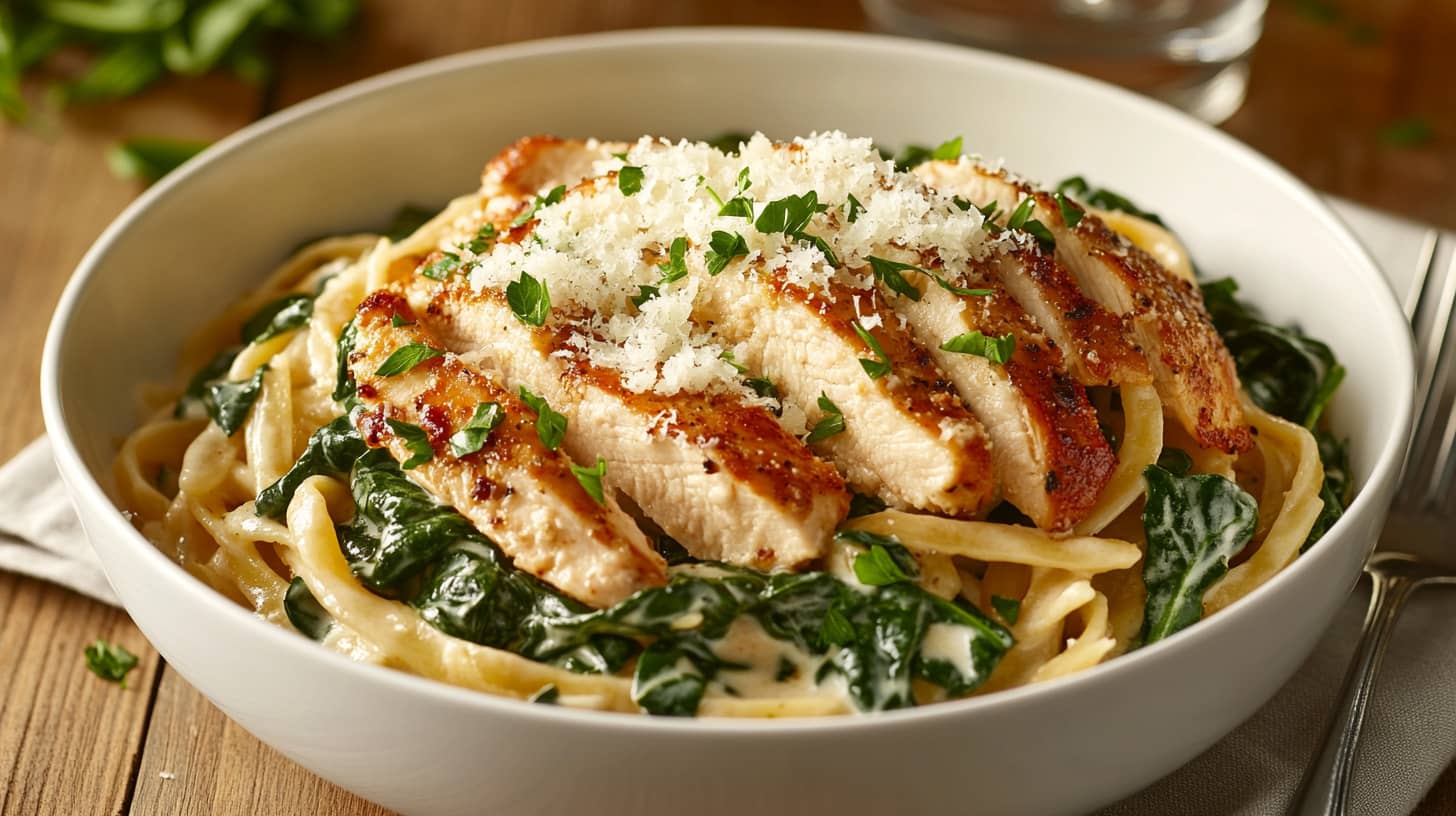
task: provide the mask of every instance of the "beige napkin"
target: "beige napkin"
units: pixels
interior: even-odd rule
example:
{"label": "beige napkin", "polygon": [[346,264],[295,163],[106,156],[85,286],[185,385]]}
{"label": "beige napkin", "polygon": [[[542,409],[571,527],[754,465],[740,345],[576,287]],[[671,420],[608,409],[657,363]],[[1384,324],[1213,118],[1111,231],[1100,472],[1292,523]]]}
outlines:
{"label": "beige napkin", "polygon": [[[1283,814],[1316,747],[1356,642],[1369,591],[1362,586],[1347,602],[1309,660],[1275,698],[1232,734],[1184,767],[1136,795],[1100,812],[1099,816],[1272,816]],[[1436,589],[1417,594],[1398,626],[1370,710],[1353,795],[1353,816],[1384,816],[1411,812],[1456,754],[1456,642],[1456,592]],[[0,470],[0,568],[50,580],[112,605],[118,602],[80,528],[51,459],[49,443],[40,438]],[[1427,229],[1342,202],[1332,202],[1381,262],[1402,300],[1410,288]],[[1225,682],[1239,682],[1239,667],[1230,665]]]}

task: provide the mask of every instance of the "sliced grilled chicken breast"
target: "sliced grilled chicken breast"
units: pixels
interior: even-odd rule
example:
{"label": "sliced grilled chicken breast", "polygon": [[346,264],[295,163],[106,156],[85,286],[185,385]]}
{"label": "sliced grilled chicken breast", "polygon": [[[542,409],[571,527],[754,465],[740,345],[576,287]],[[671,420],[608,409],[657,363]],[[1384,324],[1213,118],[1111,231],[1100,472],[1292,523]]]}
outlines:
{"label": "sliced grilled chicken breast", "polygon": [[[1128,322],[1083,293],[1070,271],[1053,256],[1034,246],[1010,246],[990,257],[986,266],[1053,342],[1063,350],[1069,371],[1085,386],[1150,384],[1154,379],[1144,354],[1133,341]],[[979,167],[968,162],[932,161],[920,165],[913,171],[931,187],[946,193],[979,199],[985,192],[986,182]]]}
{"label": "sliced grilled chicken breast", "polygon": [[1159,395],[1184,427],[1202,447],[1232,454],[1250,449],[1253,440],[1238,400],[1238,382],[1234,364],[1206,313],[1196,285],[1163,269],[1154,258],[1116,234],[1094,215],[1082,213],[1074,226],[1068,226],[1054,197],[1000,171],[964,163],[975,168],[976,176],[966,187],[974,202],[994,201],[1010,212],[1028,195],[1036,201],[1033,214],[1055,237],[1055,257],[1069,268],[1085,294],[1128,321],[1134,338],[1146,353]]}
{"label": "sliced grilled chicken breast", "polygon": [[850,502],[843,480],[832,466],[816,458],[800,441],[782,429],[770,411],[729,393],[680,392],[670,396],[629,391],[615,370],[593,364],[564,341],[571,328],[554,320],[543,327],[528,326],[515,316],[502,292],[476,292],[462,280],[440,285],[420,276],[411,287],[411,299],[425,304],[422,321],[449,348],[514,386],[524,385],[569,419],[563,448],[578,461],[593,461],[600,455],[607,463],[607,483],[628,495],[647,516],[695,556],[765,570],[796,567],[822,555]]}
{"label": "sliced grilled chicken breast", "polygon": [[[782,274],[751,267],[704,278],[694,317],[729,343],[742,344],[741,364],[772,381],[784,399],[802,407],[812,427],[830,416],[820,403],[821,395],[842,413],[844,430],[814,442],[813,446],[831,459],[858,491],[877,495],[893,505],[959,516],[981,515],[995,501],[996,491],[985,432],[924,348],[918,345],[877,290],[858,291],[837,283],[820,296],[785,281]],[[870,377],[860,360],[889,364],[890,371],[877,379]],[[855,332],[856,323],[872,336],[884,351],[884,360]]]}
{"label": "sliced grilled chicken breast", "polygon": [[[519,567],[586,603],[600,607],[616,603],[639,589],[666,583],[666,564],[608,492],[600,504],[579,483],[564,452],[547,449],[538,437],[536,416],[510,389],[452,355],[429,359],[393,376],[380,376],[379,369],[397,350],[414,342],[439,349],[440,340],[413,323],[415,315],[403,295],[379,290],[365,298],[356,313],[357,341],[347,363],[358,384],[358,395],[366,408],[355,420],[369,445],[384,446],[402,463],[414,454],[387,420],[409,423],[424,430],[434,455],[409,473],[433,494],[457,509],[498,545]],[[497,403],[505,417],[476,452],[456,457],[447,441],[466,424],[481,403]]]}
{"label": "sliced grilled chicken breast", "polygon": [[[989,293],[984,295],[957,294],[936,285],[923,285],[918,299],[885,291],[922,346],[928,349],[985,428],[990,439],[993,463],[1005,497],[1044,530],[1067,531],[1091,510],[1117,465],[1117,458],[1100,429],[1096,412],[1080,384],[1066,372],[1062,353],[986,269],[975,269],[951,280],[956,286]],[[975,353],[951,351],[957,339],[978,332],[985,337],[1013,337],[1014,352],[1003,363]]]}
{"label": "sliced grilled chicken breast", "polygon": [[612,154],[627,149],[628,145],[624,143],[569,139],[540,135],[521,139],[492,158],[482,171],[482,193],[487,196],[506,196],[527,199],[542,190],[565,184],[570,186],[581,180],[595,175],[592,168],[595,162],[609,159]]}

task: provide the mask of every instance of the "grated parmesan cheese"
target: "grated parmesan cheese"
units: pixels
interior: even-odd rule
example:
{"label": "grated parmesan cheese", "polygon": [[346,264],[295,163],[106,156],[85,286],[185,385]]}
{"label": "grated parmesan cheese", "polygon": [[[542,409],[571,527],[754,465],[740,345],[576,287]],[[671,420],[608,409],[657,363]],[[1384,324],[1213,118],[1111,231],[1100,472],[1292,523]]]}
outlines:
{"label": "grated parmesan cheese", "polygon": [[[983,256],[1004,238],[987,236],[977,209],[962,210],[950,197],[926,187],[914,174],[899,172],[867,140],[832,131],[778,144],[757,133],[732,157],[704,143],[643,138],[627,148],[624,159],[609,152],[621,146],[590,142],[560,170],[595,174],[588,181],[567,180],[567,193],[559,203],[538,208],[532,236],[518,242],[496,241],[481,254],[472,253],[463,238],[450,245],[467,267],[472,287],[502,290],[526,273],[547,284],[555,315],[573,316],[568,346],[593,364],[618,370],[626,387],[638,392],[731,390],[758,404],[777,405],[744,387],[741,373],[724,357],[725,344],[691,318],[708,276],[706,253],[715,230],[742,236],[749,253],[728,263],[721,275],[773,274],[816,297],[827,297],[831,281],[862,291],[874,286],[866,258],[931,252],[949,270]],[[721,203],[740,195],[750,200],[756,218],[772,200],[814,193],[823,211],[815,213],[802,233],[822,239],[841,263],[836,269],[812,242],[782,234],[760,232],[749,218],[719,215]],[[671,243],[679,237],[687,239],[686,277],[663,281]],[[620,190],[614,173],[626,164],[642,168],[641,190],[630,196]],[[486,201],[484,213],[506,222],[523,202]],[[850,194],[863,206],[851,224],[845,208]],[[644,287],[656,287],[657,294],[635,307]],[[880,325],[878,316],[865,316],[866,329]],[[804,422],[796,416],[784,418],[792,425]]]}

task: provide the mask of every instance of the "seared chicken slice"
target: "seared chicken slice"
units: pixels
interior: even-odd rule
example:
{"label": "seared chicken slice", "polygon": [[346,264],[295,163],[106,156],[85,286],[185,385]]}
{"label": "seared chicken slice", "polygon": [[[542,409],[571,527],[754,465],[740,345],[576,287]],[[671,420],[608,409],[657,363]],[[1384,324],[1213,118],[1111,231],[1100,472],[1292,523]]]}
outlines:
{"label": "seared chicken slice", "polygon": [[[953,285],[989,293],[984,295],[956,294],[935,284],[920,286],[919,300],[885,291],[922,346],[927,348],[988,432],[996,475],[1006,498],[1041,528],[1050,531],[1067,531],[1094,506],[1117,465],[1117,458],[1100,429],[1097,415],[1081,385],[1065,371],[1062,352],[1044,337],[1036,324],[986,269],[972,269],[967,275],[951,276]],[[952,351],[942,347],[977,331],[986,338],[1013,337],[1014,352],[1002,363],[968,350]],[[916,259],[923,268],[931,261]]]}
{"label": "seared chicken slice", "polygon": [[482,195],[493,197],[531,198],[540,191],[559,185],[573,186],[576,182],[596,175],[593,168],[594,162],[606,160],[629,147],[626,143],[568,139],[551,136],[539,135],[521,139],[492,158],[482,172]]}
{"label": "seared chicken slice", "polygon": [[[383,289],[364,298],[356,313],[357,340],[347,362],[365,408],[354,420],[370,446],[384,446],[402,463],[415,454],[387,420],[409,423],[425,431],[434,456],[409,472],[422,486],[466,516],[523,570],[536,575],[569,595],[596,607],[610,606],[640,589],[666,583],[666,564],[608,492],[599,504],[578,480],[565,453],[547,449],[538,436],[536,415],[510,389],[452,355],[437,356],[395,375],[379,375],[380,368],[398,349],[413,343],[439,349],[441,342],[414,322],[416,316],[403,296]],[[482,403],[497,403],[504,418],[476,452],[456,457],[448,440],[461,429]]]}
{"label": "seared chicken slice", "polygon": [[782,429],[768,408],[747,404],[739,396],[726,393],[680,392],[670,396],[629,391],[615,370],[594,364],[564,342],[571,328],[554,320],[543,327],[528,326],[515,316],[503,294],[490,289],[477,293],[461,279],[441,285],[419,276],[411,286],[411,298],[424,305],[423,322],[450,349],[514,386],[522,384],[569,418],[563,449],[581,462],[603,457],[607,464],[606,483],[628,495],[647,516],[695,556],[765,570],[797,567],[823,554],[835,528],[848,511],[849,497],[841,477],[832,466],[815,458],[801,442]]}
{"label": "seared chicken slice", "polygon": [[[1133,341],[1127,322],[1084,294],[1068,269],[1053,256],[1034,246],[1012,246],[990,258],[985,265],[1065,355],[1068,369],[1083,386],[1101,386],[1152,383],[1153,377],[1145,356]],[[975,196],[983,194],[985,183],[977,166],[967,162],[931,161],[918,166],[913,172],[933,188],[952,195]]]}
{"label": "seared chicken slice", "polygon": [[1029,195],[1035,202],[1032,216],[1046,226],[1055,239],[1055,257],[1070,269],[1084,293],[1128,321],[1134,337],[1149,359],[1159,396],[1200,446],[1233,454],[1249,449],[1254,443],[1238,399],[1238,382],[1234,364],[1202,305],[1197,285],[1163,269],[1155,259],[1114,232],[1095,216],[1081,211],[1074,227],[1066,223],[1056,198],[1003,172],[963,162],[977,174],[964,188],[974,203],[996,201],[1004,211],[1012,211]]}
{"label": "seared chicken slice", "polygon": [[[771,380],[784,399],[803,408],[811,426],[830,418],[820,397],[842,412],[843,430],[813,443],[839,467],[855,490],[878,495],[894,506],[928,510],[954,516],[977,516],[994,504],[996,493],[986,435],[924,348],[918,345],[877,290],[858,291],[837,282],[818,295],[785,281],[782,272],[765,271],[758,265],[701,278],[702,289],[693,316],[729,343],[742,344],[740,362],[757,375]],[[858,335],[856,324],[874,338],[884,353],[883,358]],[[889,372],[873,379],[861,363],[888,365]]]}

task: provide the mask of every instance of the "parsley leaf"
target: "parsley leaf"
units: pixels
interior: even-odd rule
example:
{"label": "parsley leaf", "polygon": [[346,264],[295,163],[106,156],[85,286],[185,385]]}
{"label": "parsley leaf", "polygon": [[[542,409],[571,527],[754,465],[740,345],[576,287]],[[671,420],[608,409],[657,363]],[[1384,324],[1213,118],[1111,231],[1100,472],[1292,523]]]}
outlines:
{"label": "parsley leaf", "polygon": [[896,169],[903,172],[908,171],[919,165],[931,160],[956,160],[962,155],[963,137],[957,137],[942,143],[933,149],[920,145],[911,144],[904,147],[894,158]]}
{"label": "parsley leaf", "polygon": [[802,195],[789,195],[783,198],[770,201],[756,219],[755,226],[759,231],[767,234],[783,233],[793,236],[798,234],[807,227],[814,214],[823,211],[824,207],[819,204],[816,191],[811,190]]}
{"label": "parsley leaf", "polygon": [[555,450],[560,446],[568,424],[567,417],[552,410],[546,400],[532,393],[524,385],[519,390],[519,397],[538,415],[537,424],[538,437],[547,450]]}
{"label": "parsley leaf", "polygon": [[1019,618],[1021,603],[1020,599],[1009,598],[993,594],[991,598],[991,604],[993,608],[1008,624],[1015,625]]}
{"label": "parsley leaf", "polygon": [[709,243],[710,249],[705,255],[707,270],[711,277],[720,274],[734,258],[748,256],[749,250],[746,241],[741,234],[714,230]]}
{"label": "parsley leaf", "polygon": [[846,219],[848,223],[855,223],[860,215],[865,209],[864,207],[852,193],[847,195],[847,200],[845,205]]}
{"label": "parsley leaf", "polygon": [[933,276],[936,283],[942,288],[957,295],[966,296],[986,297],[994,294],[994,290],[983,288],[969,288],[963,287],[953,284],[945,278],[938,275]]}
{"label": "parsley leaf", "polygon": [[825,414],[815,425],[807,437],[806,442],[811,444],[845,431],[845,422],[842,411],[822,392],[817,401],[818,408]]}
{"label": "parsley leaf", "polygon": [[659,296],[660,292],[658,286],[639,285],[639,294],[630,297],[631,302],[640,309],[646,302]]}
{"label": "parsley leaf", "polygon": [[685,278],[688,273],[685,260],[687,247],[687,240],[685,236],[679,236],[672,241],[669,250],[669,259],[667,263],[657,265],[662,274],[658,284],[674,282]]}
{"label": "parsley leaf", "polygon": [[504,420],[504,414],[498,402],[482,402],[477,405],[471,417],[449,440],[451,451],[457,457],[462,457],[479,451],[484,445],[490,434]]}
{"label": "parsley leaf", "polygon": [[494,223],[484,223],[477,231],[474,237],[465,245],[465,249],[474,254],[478,255],[487,251],[498,234]]}
{"label": "parsley leaf", "polygon": [[983,357],[994,363],[1003,364],[1009,361],[1015,350],[1016,343],[1014,335],[1009,333],[999,337],[987,337],[979,331],[972,331],[951,338],[941,344],[940,349],[950,352],[975,355]]}
{"label": "parsley leaf", "polygon": [[735,186],[735,197],[724,203],[709,186],[708,191],[721,206],[717,215],[727,217],[741,217],[750,221],[754,220],[753,211],[753,201],[744,194],[751,186],[751,180],[749,174],[749,168],[745,166],[737,176]]}
{"label": "parsley leaf", "polygon": [[861,340],[870,348],[876,359],[860,359],[859,362],[866,373],[872,380],[876,380],[891,372],[892,366],[888,357],[879,343],[858,321],[854,321],[851,325]]}
{"label": "parsley leaf", "polygon": [[1028,219],[1022,227],[1024,231],[1033,236],[1044,251],[1052,251],[1056,244],[1054,234],[1038,219]]}
{"label": "parsley leaf", "polygon": [[267,369],[266,364],[259,367],[249,380],[239,382],[220,382],[207,386],[202,395],[202,400],[208,414],[226,435],[232,436],[242,427],[251,409],[261,392],[263,376]]}
{"label": "parsley leaf", "polygon": [[619,169],[617,179],[620,192],[625,196],[632,196],[641,190],[644,177],[644,170],[639,166],[626,165]]}
{"label": "parsley leaf", "polygon": [[412,455],[400,464],[401,469],[409,470],[431,461],[434,455],[434,451],[427,432],[422,428],[413,424],[393,419],[386,419],[387,425],[405,445]]}
{"label": "parsley leaf", "polygon": [[898,294],[908,297],[914,301],[919,301],[922,297],[920,290],[906,280],[899,272],[904,271],[914,271],[929,275],[929,273],[913,265],[889,260],[874,256],[867,256],[873,277]]}
{"label": "parsley leaf", "polygon": [[931,158],[935,160],[945,160],[952,161],[960,158],[963,151],[963,137],[958,136],[941,144],[934,149],[931,154]]}
{"label": "parsley leaf", "polygon": [[420,269],[420,274],[435,280],[443,281],[449,278],[451,274],[459,269],[461,261],[460,257],[454,253],[443,253],[441,258]]}
{"label": "parsley leaf", "polygon": [[566,191],[565,185],[558,185],[543,196],[536,196],[531,207],[524,211],[510,223],[513,228],[527,223],[536,218],[538,212],[541,208],[560,203],[563,199]]}
{"label": "parsley leaf", "polygon": [[545,282],[536,279],[528,273],[523,271],[519,279],[508,284],[506,290],[508,304],[517,318],[528,325],[543,326],[549,314],[551,307],[549,291]]}
{"label": "parsley leaf", "polygon": [[117,683],[123,688],[127,688],[126,679],[127,674],[138,666],[139,658],[122,646],[99,639],[85,648],[83,652],[88,670],[102,679]]}
{"label": "parsley leaf", "polygon": [[425,361],[443,356],[446,352],[423,343],[411,342],[395,350],[376,370],[375,375],[385,377],[394,376],[408,372]]}
{"label": "parsley leaf", "polygon": [[602,480],[606,473],[606,463],[604,457],[598,456],[595,467],[589,468],[571,464],[570,469],[584,490],[600,505],[605,504]]}
{"label": "parsley leaf", "polygon": [[853,570],[860,583],[870,586],[882,586],[890,584],[911,581],[910,577],[899,566],[884,547],[875,543],[865,552],[857,556],[853,563]]}
{"label": "parsley leaf", "polygon": [[397,328],[411,326],[415,325],[415,323],[411,321],[407,321],[396,312],[391,319],[391,326]]}
{"label": "parsley leaf", "polygon": [[1165,224],[1157,214],[1143,209],[1124,196],[1104,188],[1092,188],[1082,176],[1074,176],[1063,180],[1057,185],[1057,193],[1074,195],[1087,204],[1101,209],[1122,211],[1167,228]]}

